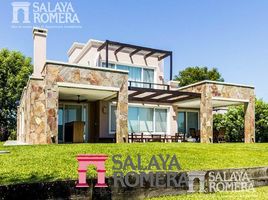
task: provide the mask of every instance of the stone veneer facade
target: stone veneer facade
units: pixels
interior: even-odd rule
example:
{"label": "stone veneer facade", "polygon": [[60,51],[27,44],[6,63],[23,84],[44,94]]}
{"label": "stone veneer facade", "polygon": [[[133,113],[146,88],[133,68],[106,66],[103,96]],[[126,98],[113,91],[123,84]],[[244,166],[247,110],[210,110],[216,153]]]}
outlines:
{"label": "stone veneer facade", "polygon": [[[244,139],[245,143],[250,143],[255,142],[255,96],[253,87],[236,85],[232,84],[228,84],[217,82],[208,81],[204,81],[197,84],[193,84],[192,86],[186,86],[179,90],[184,91],[201,93],[200,112],[200,135],[202,143],[208,143],[213,142],[213,97],[219,97],[224,99],[227,101],[237,100],[239,103],[239,99],[244,105],[245,112]],[[242,100],[248,100],[248,103],[243,102]]]}
{"label": "stone veneer facade", "polygon": [[38,79],[34,78],[30,78],[23,92],[20,104],[18,108],[17,131],[17,137],[19,141],[25,142],[31,144],[49,144],[54,142],[58,143],[58,115],[59,93],[58,82],[62,82],[103,86],[120,88],[117,97],[116,142],[127,142],[128,126],[127,122],[128,106],[128,73],[109,69],[86,67],[66,64],[47,62],[42,73],[43,77]]}

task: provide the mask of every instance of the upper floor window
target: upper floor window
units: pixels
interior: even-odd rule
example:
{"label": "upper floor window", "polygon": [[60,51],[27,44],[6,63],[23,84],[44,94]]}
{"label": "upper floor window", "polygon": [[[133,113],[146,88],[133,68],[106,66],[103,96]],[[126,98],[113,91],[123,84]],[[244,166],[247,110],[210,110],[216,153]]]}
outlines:
{"label": "upper floor window", "polygon": [[[116,69],[125,70],[129,72],[129,81],[133,81],[132,86],[144,87],[148,87],[149,89],[149,85],[148,84],[144,84],[141,82],[150,83],[154,83],[154,69],[149,69],[147,68],[130,66],[117,64],[108,63],[108,68]],[[106,67],[105,62],[102,62],[102,67]]]}

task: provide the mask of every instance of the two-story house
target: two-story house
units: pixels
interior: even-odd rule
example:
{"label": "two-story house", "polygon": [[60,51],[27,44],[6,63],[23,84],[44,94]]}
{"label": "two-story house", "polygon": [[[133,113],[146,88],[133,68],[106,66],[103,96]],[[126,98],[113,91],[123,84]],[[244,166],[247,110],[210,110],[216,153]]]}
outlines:
{"label": "two-story house", "polygon": [[[68,62],[51,61],[46,59],[46,43],[47,29],[34,28],[33,32],[34,48],[34,70],[23,92],[18,110],[17,125],[17,139],[22,142],[33,144],[84,142],[106,142],[110,141],[123,142],[128,142],[129,134],[138,133],[170,136],[180,133],[188,134],[193,130],[200,133],[200,141],[207,143],[213,142],[213,109],[224,106],[244,104],[245,109],[245,142],[255,142],[254,87],[244,85],[207,81],[203,81],[195,84],[180,88],[176,82],[172,80],[172,51],[167,51],[117,42],[90,40],[86,43],[73,43],[68,52]],[[164,82],[164,71],[168,71],[170,81]],[[169,64],[164,66],[164,60]]]}

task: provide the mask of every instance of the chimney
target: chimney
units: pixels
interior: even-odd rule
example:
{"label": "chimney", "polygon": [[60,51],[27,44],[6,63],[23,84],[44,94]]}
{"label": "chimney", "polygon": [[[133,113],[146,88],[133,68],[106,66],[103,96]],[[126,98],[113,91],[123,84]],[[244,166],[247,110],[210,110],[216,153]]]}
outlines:
{"label": "chimney", "polygon": [[46,39],[48,30],[47,29],[37,28],[33,28],[33,41],[34,45],[33,54],[33,63],[34,67],[32,77],[41,78],[41,72],[43,68],[46,61]]}

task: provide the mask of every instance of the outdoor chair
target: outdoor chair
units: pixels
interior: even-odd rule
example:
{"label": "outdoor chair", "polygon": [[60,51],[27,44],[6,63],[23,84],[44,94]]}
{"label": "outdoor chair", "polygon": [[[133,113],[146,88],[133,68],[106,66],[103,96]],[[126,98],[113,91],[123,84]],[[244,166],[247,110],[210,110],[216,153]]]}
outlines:
{"label": "outdoor chair", "polygon": [[168,142],[172,142],[172,136],[165,134],[163,140],[163,142],[167,143]]}
{"label": "outdoor chair", "polygon": [[162,140],[161,135],[151,135],[152,139],[152,142],[161,142]]}
{"label": "outdoor chair", "polygon": [[213,132],[213,142],[216,143],[218,142],[219,131],[215,130]]}
{"label": "outdoor chair", "polygon": [[218,143],[222,143],[226,142],[225,139],[224,135],[225,137],[225,131],[222,129],[220,129],[218,136]]}
{"label": "outdoor chair", "polygon": [[192,138],[196,138],[196,130],[194,128],[190,128],[189,131],[190,135]]}
{"label": "outdoor chair", "polygon": [[131,140],[131,143],[138,142],[144,142],[144,140],[143,133],[139,134],[133,132],[132,131],[131,136],[129,139]]}
{"label": "outdoor chair", "polygon": [[197,130],[196,133],[196,141],[199,142],[200,142],[200,130]]}
{"label": "outdoor chair", "polygon": [[173,136],[171,136],[171,140],[172,142],[176,142],[183,141],[183,138],[181,134],[179,133],[175,133],[175,135]]}

